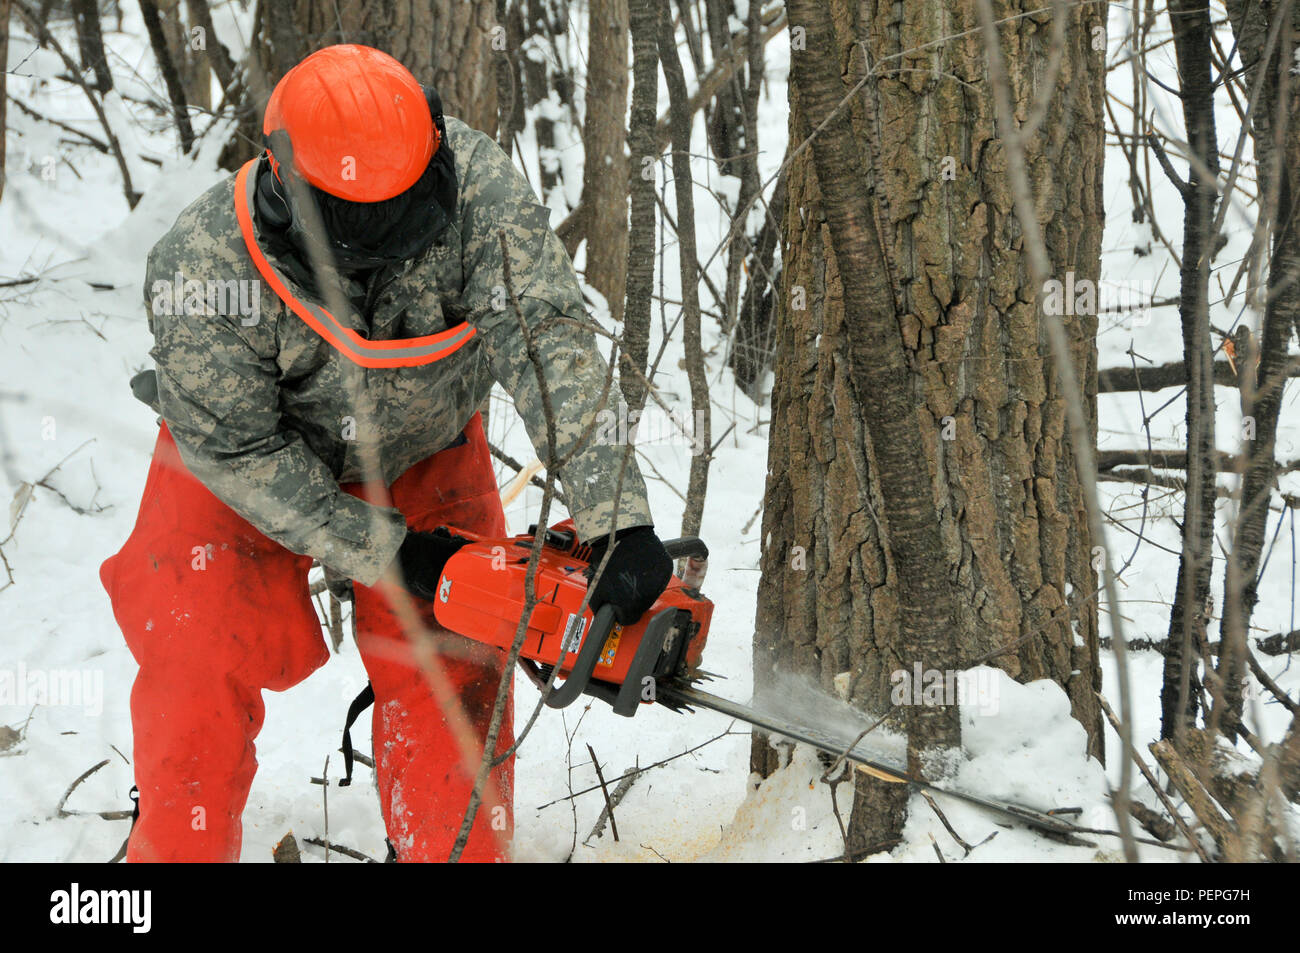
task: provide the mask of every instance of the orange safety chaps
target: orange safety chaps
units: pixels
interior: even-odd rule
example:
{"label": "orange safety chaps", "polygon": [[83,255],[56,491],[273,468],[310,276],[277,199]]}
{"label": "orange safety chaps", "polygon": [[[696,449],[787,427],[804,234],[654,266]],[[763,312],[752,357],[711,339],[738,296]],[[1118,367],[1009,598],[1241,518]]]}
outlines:
{"label": "orange safety chaps", "polygon": [[[328,652],[307,584],[312,558],[295,554],[265,536],[216,497],[186,469],[165,424],[159,434],[134,531],[119,552],[104,562],[99,573],[126,641],[140,668],[130,696],[140,814],[129,839],[127,861],[238,861],[243,811],[257,766],[254,743],[264,720],[263,690],[283,691],[299,683],[327,660]],[[467,760],[383,592],[354,583],[359,650],[374,689],[373,739],[382,815],[399,861],[447,861],[460,826],[494,704],[505,653],[442,630],[434,621],[432,604],[413,599],[436,642],[439,662],[468,719],[477,748]],[[398,507],[414,530],[450,525],[489,536],[505,536],[506,528],[481,419],[476,414],[464,430],[465,441],[412,466],[375,502]],[[505,860],[513,827],[513,757],[491,773],[496,811],[480,810],[461,859],[480,861]],[[511,698],[496,747],[502,752],[513,743]],[[352,495],[369,498],[361,485],[343,485]]]}

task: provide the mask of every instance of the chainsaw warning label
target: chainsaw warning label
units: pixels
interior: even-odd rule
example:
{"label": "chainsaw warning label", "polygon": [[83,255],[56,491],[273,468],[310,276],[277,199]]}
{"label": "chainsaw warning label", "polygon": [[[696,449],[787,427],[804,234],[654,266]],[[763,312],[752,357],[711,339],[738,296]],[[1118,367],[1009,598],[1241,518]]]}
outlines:
{"label": "chainsaw warning label", "polygon": [[563,640],[563,652],[568,653],[577,653],[580,647],[585,629],[585,620],[581,614],[570,613],[565,628]]}
{"label": "chainsaw warning label", "polygon": [[599,666],[612,667],[620,642],[622,627],[620,624],[615,624],[603,647],[601,654],[596,664]]}

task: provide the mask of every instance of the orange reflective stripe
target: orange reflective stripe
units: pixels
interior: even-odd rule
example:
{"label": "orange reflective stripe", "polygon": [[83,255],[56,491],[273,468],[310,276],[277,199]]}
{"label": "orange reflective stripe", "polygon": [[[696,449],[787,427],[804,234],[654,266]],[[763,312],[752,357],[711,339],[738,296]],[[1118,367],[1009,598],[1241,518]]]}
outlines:
{"label": "orange reflective stripe", "polygon": [[433,335],[414,338],[374,341],[368,340],[337,320],[328,310],[313,303],[301,301],[294,296],[280,272],[270,262],[256,241],[252,218],[255,178],[251,173],[259,159],[252,159],[237,172],[234,193],[237,219],[249,254],[260,275],[291,311],[346,357],[361,366],[375,368],[423,366],[449,356],[470,341],[477,331],[467,323]]}

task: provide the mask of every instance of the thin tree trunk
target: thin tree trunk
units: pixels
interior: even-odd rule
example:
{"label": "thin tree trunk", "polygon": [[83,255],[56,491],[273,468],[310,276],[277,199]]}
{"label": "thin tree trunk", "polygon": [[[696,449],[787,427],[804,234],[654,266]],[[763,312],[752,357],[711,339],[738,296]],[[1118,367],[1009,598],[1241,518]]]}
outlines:
{"label": "thin tree trunk", "polygon": [[[736,130],[738,154],[726,164],[740,180],[737,208],[746,216],[761,187],[757,158],[759,146],[758,131],[758,97],[761,90],[764,56],[762,37],[762,11],[759,2],[749,4],[747,30],[744,36],[746,44],[745,84],[742,88],[740,72],[733,74],[727,86],[732,90],[732,101],[740,106]],[[739,241],[732,242],[727,249],[727,281],[725,295],[724,331],[729,334],[738,318],[741,279],[746,258],[755,264],[757,256],[748,231],[742,227]],[[767,282],[766,269],[759,272],[749,272],[749,282]]]}
{"label": "thin tree trunk", "polygon": [[514,137],[525,128],[525,112],[522,93],[523,81],[519,60],[522,54],[524,36],[519,0],[496,0],[497,26],[504,31],[504,49],[493,49],[496,59],[496,74],[498,109],[498,143],[507,155],[513,155]]}
{"label": "thin tree trunk", "polygon": [[673,131],[672,168],[677,211],[677,249],[680,267],[685,357],[691,395],[694,447],[682,523],[681,536],[693,536],[699,533],[706,496],[712,444],[709,392],[703,349],[698,291],[698,267],[690,151],[692,121],[684,72],[678,55],[670,10],[666,2],[660,6],[659,54],[667,84]]}
{"label": "thin tree trunk", "polygon": [[78,36],[80,53],[83,67],[93,71],[95,78],[94,88],[102,94],[110,91],[113,87],[112,76],[106,57],[102,34],[98,0],[74,0],[73,7]]}
{"label": "thin tree trunk", "polygon": [[177,66],[188,105],[202,112],[212,112],[212,78],[211,65],[202,47],[206,46],[206,35],[198,42],[199,36],[192,32],[193,23],[189,21],[183,9],[182,0],[155,0],[161,16],[161,21],[173,61]]}
{"label": "thin tree trunk", "polygon": [[183,152],[188,154],[194,143],[194,135],[189,116],[185,90],[175,62],[171,54],[161,21],[158,7],[153,0],[138,0],[153,51],[168,91],[175,121],[180,137]]}
{"label": "thin tree trunk", "polygon": [[3,194],[6,180],[5,169],[6,150],[5,145],[7,129],[7,70],[9,39],[9,27],[11,0],[0,0],[0,198]]}
{"label": "thin tree trunk", "polygon": [[780,281],[773,258],[779,242],[787,195],[786,174],[782,172],[774,186],[770,203],[770,213],[759,234],[748,268],[749,278],[736,322],[729,363],[742,390],[757,402],[761,401],[761,382],[770,365],[773,345],[773,320]]}
{"label": "thin tree trunk", "polygon": [[[722,175],[735,175],[734,158],[740,150],[741,127],[743,120],[739,85],[733,81],[724,84],[717,92],[707,125],[713,151]],[[706,26],[714,61],[724,61],[732,54],[731,20],[736,17],[735,0],[705,0]],[[758,6],[761,0],[755,0],[751,8]]]}
{"label": "thin tree trunk", "polygon": [[238,69],[225,45],[221,43],[216,34],[207,0],[187,0],[187,9],[191,23],[203,31],[204,48],[208,62],[224,93],[229,97],[234,98],[238,73]]}
{"label": "thin tree trunk", "polygon": [[[1259,173],[1260,216],[1272,223],[1273,247],[1269,262],[1266,301],[1258,352],[1250,341],[1248,327],[1243,339],[1248,345],[1237,358],[1242,374],[1241,399],[1243,419],[1253,421],[1255,428],[1244,469],[1238,518],[1225,578],[1222,640],[1228,651],[1221,653],[1219,676],[1225,688],[1220,723],[1228,735],[1234,735],[1243,717],[1244,699],[1241,689],[1250,648],[1247,636],[1258,599],[1259,570],[1268,527],[1269,505],[1277,475],[1276,450],[1278,422],[1286,380],[1297,368],[1286,350],[1292,328],[1300,318],[1300,215],[1293,164],[1300,156],[1300,128],[1290,120],[1297,103],[1297,86],[1290,72],[1290,58],[1275,51],[1294,49],[1300,4],[1292,3],[1290,11],[1240,2],[1227,5],[1242,59],[1248,63],[1247,76],[1251,89],[1262,78],[1263,85],[1251,122]],[[1281,30],[1271,55],[1267,55],[1265,40],[1277,28]],[[1288,20],[1276,22],[1285,11]]]}
{"label": "thin tree trunk", "polygon": [[1169,7],[1179,74],[1184,118],[1191,154],[1184,196],[1184,228],[1179,310],[1184,344],[1184,363],[1187,369],[1186,420],[1188,447],[1187,485],[1180,560],[1167,644],[1161,700],[1163,738],[1171,738],[1178,747],[1185,728],[1194,723],[1200,705],[1196,647],[1203,642],[1210,594],[1217,475],[1215,453],[1215,418],[1212,344],[1210,337],[1208,302],[1209,269],[1217,237],[1211,233],[1217,201],[1218,148],[1216,139],[1210,53],[1210,15],[1207,0],[1172,0]]}
{"label": "thin tree trunk", "polygon": [[640,410],[647,398],[641,376],[647,369],[655,255],[656,210],[654,164],[658,156],[655,140],[658,82],[658,8],[663,0],[629,0],[629,8],[633,58],[633,88],[628,140],[630,152],[630,191],[631,201],[622,350],[620,358],[620,386],[630,410]]}

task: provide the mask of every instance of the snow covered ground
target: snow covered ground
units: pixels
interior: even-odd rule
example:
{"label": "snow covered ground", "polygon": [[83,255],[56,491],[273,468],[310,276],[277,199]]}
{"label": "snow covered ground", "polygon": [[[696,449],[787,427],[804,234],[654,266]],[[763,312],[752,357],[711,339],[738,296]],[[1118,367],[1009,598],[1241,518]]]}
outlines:
{"label": "snow covered ground", "polygon": [[[22,732],[0,755],[0,860],[104,861],[116,851],[129,825],[82,813],[129,808],[132,745],[128,701],[134,668],[97,577],[98,565],[124,542],[134,521],[156,429],[153,414],[129,394],[127,379],[149,361],[141,287],[146,252],[188,202],[224,174],[214,165],[224,134],[214,128],[195,159],[180,158],[165,119],[116,96],[109,104],[144,200],[129,214],[113,162],[11,106],[6,188],[0,208],[0,429],[6,497],[13,498],[3,551],[14,582],[0,593],[0,671],[63,677],[80,695],[41,705],[0,697],[0,723]],[[748,774],[749,732],[720,715],[647,708],[631,720],[583,705],[545,714],[517,756],[515,858],[532,861],[818,860],[844,849],[820,767],[807,749],[757,790]],[[713,690],[742,702],[750,696],[750,647],[759,563],[759,510],[766,468],[766,409],[749,402],[724,368],[716,324],[706,319],[716,436],[736,423],[716,452],[702,534],[713,550],[706,591],[716,604],[707,668],[730,676]],[[966,758],[955,784],[1034,805],[1080,807],[1083,826],[1114,828],[1106,787],[1117,778],[1116,738],[1109,736],[1110,768],[1083,758],[1083,729],[1069,718],[1065,696],[1050,682],[1022,686],[989,671],[997,712],[966,709]],[[366,680],[354,645],[347,641],[332,662],[288,693],[267,693],[266,726],[257,742],[260,767],[245,814],[244,861],[269,862],[273,845],[290,829],[301,838],[323,834],[322,788],[310,783],[330,756],[330,777],[342,772],[337,748],[344,711]],[[1177,563],[1176,500],[1153,487],[1145,517],[1136,485],[1103,483],[1103,502],[1116,520],[1108,540],[1121,565],[1133,553],[1139,527],[1147,539],[1122,576],[1122,607],[1128,638],[1163,638]],[[1114,147],[1108,155],[1104,279],[1132,283],[1157,300],[1177,294],[1177,269],[1146,226],[1132,224],[1124,158]],[[1118,839],[1098,836],[1098,848],[1069,847],[998,825],[974,808],[946,802],[944,811],[980,860],[1110,861],[1120,858]],[[11,39],[9,92],[38,111],[91,131],[95,124],[79,91],[56,78],[62,64],[18,34]],[[1102,368],[1128,364],[1130,348],[1153,365],[1182,357],[1175,308],[1158,308],[1148,318],[1104,316],[1098,342]],[[1255,618],[1261,634],[1295,629],[1295,514],[1272,513],[1269,533],[1278,527]],[[329,838],[382,860],[383,830],[370,770],[358,765],[358,784],[329,790]],[[677,530],[690,455],[681,444],[645,447],[651,502],[663,536]],[[780,36],[769,45],[760,161],[766,178],[779,166],[786,134],[786,43]],[[130,97],[156,96],[153,62],[134,8],[128,8],[124,33],[107,36],[120,89]],[[1101,448],[1142,448],[1141,420],[1175,392],[1100,398]],[[915,798],[903,846],[871,859],[935,862],[932,834],[950,862],[963,854],[924,803]],[[616,812],[620,836],[587,837],[603,804],[586,746],[591,744],[609,781],[631,768],[674,759],[639,778]],[[726,223],[710,189],[734,199],[736,186],[701,158],[695,164],[701,249],[716,248]],[[1137,739],[1157,737],[1160,658],[1140,651],[1131,661]],[[1225,289],[1250,238],[1251,218],[1235,209],[1227,217],[1228,244],[1214,264]],[[517,457],[532,458],[523,428],[504,398],[493,406],[491,438]],[[581,147],[574,142],[544,157],[526,136],[523,151],[532,182],[540,161],[560,163],[568,183],[580,183]],[[1182,402],[1174,399],[1150,421],[1155,447],[1182,447]],[[1300,457],[1300,418],[1294,386],[1284,400],[1278,459]],[[1238,406],[1235,391],[1219,389],[1220,448],[1236,451]],[[689,404],[680,347],[668,345],[659,384]],[[1152,183],[1165,234],[1180,235],[1180,206],[1171,186],[1158,179]],[[511,529],[520,532],[535,518],[540,494],[528,490],[508,510]],[[1300,693],[1300,667],[1264,655],[1260,659],[1283,688]],[[1257,320],[1239,298],[1214,306],[1216,326]],[[1261,734],[1273,741],[1286,723],[1279,706],[1260,704]],[[663,295],[679,298],[675,250],[670,244],[663,261]],[[1239,124],[1226,106],[1220,117],[1220,146],[1231,155]],[[522,675],[516,680],[520,726],[538,697]],[[1178,131],[1181,116],[1166,96],[1156,114],[1162,128]],[[217,22],[224,40],[238,52],[240,23],[226,16]],[[60,796],[83,771],[108,762],[77,788],[59,817]],[[1105,653],[1105,692],[1117,702],[1114,658]],[[1159,76],[1173,76],[1168,46],[1152,59]],[[360,751],[369,751],[368,718],[353,733]],[[1172,852],[1143,848],[1144,860],[1179,860]],[[1226,540],[1231,512],[1223,503],[1218,534]],[[695,153],[706,153],[702,123],[696,122]],[[1290,474],[1283,489],[1300,492],[1300,477]],[[321,861],[322,850],[306,846],[304,860]]]}

